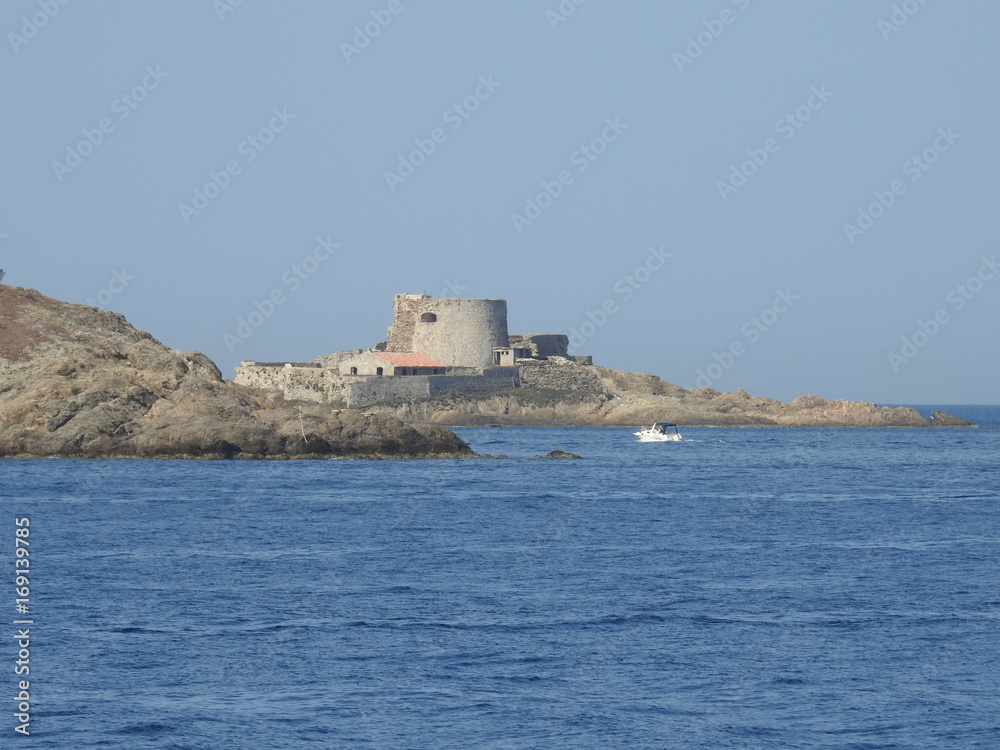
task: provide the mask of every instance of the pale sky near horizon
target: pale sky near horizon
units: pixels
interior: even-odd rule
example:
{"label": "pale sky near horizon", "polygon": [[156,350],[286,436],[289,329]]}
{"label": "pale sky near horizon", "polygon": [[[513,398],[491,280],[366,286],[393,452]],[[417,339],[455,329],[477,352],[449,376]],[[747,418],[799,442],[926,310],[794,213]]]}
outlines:
{"label": "pale sky near horizon", "polygon": [[493,2],[190,0],[7,0],[0,11],[0,92],[4,113],[0,143],[0,262],[7,284],[30,287],[52,297],[114,309],[170,347],[206,352],[230,378],[239,360],[299,360],[384,340],[396,292],[507,299],[511,333],[573,333],[574,350],[610,367],[652,373],[683,386],[707,385],[786,400],[805,393],[881,403],[1000,403],[998,229],[1000,4],[986,0],[703,1],[507,0]]}

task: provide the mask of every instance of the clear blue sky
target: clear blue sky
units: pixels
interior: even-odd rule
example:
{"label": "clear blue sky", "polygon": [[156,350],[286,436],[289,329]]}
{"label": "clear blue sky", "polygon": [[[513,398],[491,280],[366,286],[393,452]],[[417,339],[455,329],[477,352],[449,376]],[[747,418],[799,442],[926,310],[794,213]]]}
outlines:
{"label": "clear blue sky", "polygon": [[0,263],[8,283],[118,311],[171,347],[205,351],[231,376],[240,359],[297,359],[380,342],[391,319],[391,297],[398,292],[508,299],[511,332],[577,332],[576,349],[611,367],[656,373],[668,381],[788,399],[805,393],[883,403],[998,403],[1000,284],[998,232],[1000,5],[992,0],[619,2],[607,0],[376,1],[146,0],[6,0],[1,11]]}

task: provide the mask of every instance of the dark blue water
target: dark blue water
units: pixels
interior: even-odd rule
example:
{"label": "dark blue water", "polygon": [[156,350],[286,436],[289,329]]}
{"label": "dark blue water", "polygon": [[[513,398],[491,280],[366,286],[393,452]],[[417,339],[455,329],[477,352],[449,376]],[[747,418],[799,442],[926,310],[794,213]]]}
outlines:
{"label": "dark blue water", "polygon": [[[635,444],[628,429],[460,429],[478,451],[524,457],[558,448],[581,453],[584,460],[501,460],[274,462],[0,461],[4,535],[12,539],[15,514],[32,518],[32,737],[16,736],[8,701],[0,745],[40,748],[495,748],[942,748],[1000,748],[1000,430],[687,429],[681,444]],[[13,639],[7,638],[0,695],[14,697]]]}

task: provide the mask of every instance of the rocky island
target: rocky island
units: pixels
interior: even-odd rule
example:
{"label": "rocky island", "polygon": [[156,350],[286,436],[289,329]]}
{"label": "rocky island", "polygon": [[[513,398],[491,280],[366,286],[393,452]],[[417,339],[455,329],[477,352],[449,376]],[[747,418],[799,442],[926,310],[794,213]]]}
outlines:
{"label": "rocky island", "polygon": [[[708,389],[687,390],[648,374],[632,373],[593,365],[589,357],[565,355],[566,337],[553,334],[507,337],[505,305],[461,306],[461,299],[432,307],[439,312],[419,311],[435,300],[422,296],[399,295],[405,315],[397,315],[396,351],[382,347],[322,357],[311,363],[245,363],[235,382],[224,380],[217,366],[204,354],[170,349],[117,314],[48,298],[33,290],[0,285],[0,457],[262,458],[401,458],[474,456],[473,450],[443,425],[633,426],[667,419],[685,426],[964,427],[973,423],[937,412],[927,421],[916,410],[806,396],[784,403],[739,392],[723,393]],[[463,338],[447,328],[448,313],[457,310],[457,324],[488,327],[485,353],[479,335]],[[411,349],[433,347],[436,339],[420,330],[440,322],[445,346],[433,351],[435,358]],[[474,368],[461,365],[462,358],[486,357],[497,367]],[[503,347],[491,347],[492,338],[502,335]],[[459,364],[448,361],[453,349]]]}
{"label": "rocky island", "polygon": [[862,402],[828,401],[811,394],[785,403],[740,391],[724,394],[710,388],[684,389],[651,375],[595,366],[591,355],[569,355],[570,338],[562,334],[509,334],[505,299],[434,298],[424,294],[396,294],[393,300],[393,320],[385,340],[368,349],[355,349],[319,356],[310,362],[245,362],[237,369],[236,382],[281,395],[286,400],[327,403],[363,408],[410,422],[462,426],[634,426],[665,420],[687,426],[903,427],[975,426],[965,420],[935,412],[929,421],[913,408],[890,408]]}
{"label": "rocky island", "polygon": [[0,285],[0,457],[258,458],[409,457],[472,456],[471,448],[449,430],[435,425],[409,425],[392,416],[315,404],[288,405],[263,391],[224,381],[217,366],[204,354],[169,349],[147,333],[134,329],[121,315],[45,297],[34,290]]}

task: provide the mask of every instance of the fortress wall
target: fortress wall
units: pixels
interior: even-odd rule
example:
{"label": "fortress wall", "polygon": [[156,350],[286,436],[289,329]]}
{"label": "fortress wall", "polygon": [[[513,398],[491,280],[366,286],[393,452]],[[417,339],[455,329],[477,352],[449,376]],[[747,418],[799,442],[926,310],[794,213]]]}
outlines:
{"label": "fortress wall", "polygon": [[522,387],[530,387],[578,391],[584,393],[604,393],[606,389],[596,369],[590,366],[569,362],[519,360],[521,383]]}
{"label": "fortress wall", "polygon": [[529,349],[535,358],[545,358],[553,356],[568,357],[569,337],[563,334],[537,334],[515,335],[509,335],[510,347]]}
{"label": "fortress wall", "polygon": [[419,307],[422,302],[429,298],[418,295],[398,294],[393,297],[393,322],[387,332],[387,351],[407,352],[412,351],[413,334],[416,320],[420,313]]}
{"label": "fortress wall", "polygon": [[364,352],[364,349],[358,348],[315,357],[314,360],[317,364],[316,366],[329,366],[336,367],[337,364],[345,360],[358,356]]}
{"label": "fortress wall", "polygon": [[429,396],[428,376],[408,376],[406,377],[368,377],[347,385],[345,399],[348,408],[362,408],[377,402],[399,398],[411,399],[416,398],[425,398]]}
{"label": "fortress wall", "polygon": [[284,367],[276,364],[266,363],[251,363],[236,368],[235,383],[251,387],[284,391],[285,381]]}
{"label": "fortress wall", "polygon": [[[493,363],[493,347],[508,347],[507,312],[506,301],[499,299],[441,299],[412,295],[397,295],[394,299],[394,321],[388,332],[387,351],[409,351],[422,353],[448,367],[490,367]],[[421,319],[431,316],[435,319],[431,321]]]}
{"label": "fortress wall", "polygon": [[392,377],[341,376],[334,370],[311,367],[297,367],[254,365],[245,365],[238,368],[235,380],[238,384],[280,392],[286,400],[311,402],[342,401],[350,408],[361,408],[377,402],[399,398],[412,399],[444,394],[453,391],[470,394],[487,393],[520,385],[519,371],[517,367],[486,368],[481,375],[396,376]]}
{"label": "fortress wall", "polygon": [[481,394],[494,392],[502,389],[518,387],[519,379],[515,368],[496,368],[500,370],[511,370],[515,372],[498,372],[488,376],[429,376],[429,388],[431,396],[441,395],[454,391],[465,394]]}
{"label": "fortress wall", "polygon": [[310,363],[299,366],[276,366],[257,363],[236,368],[236,376],[234,380],[237,384],[277,391],[281,392],[285,400],[314,402],[346,400],[346,388],[349,383],[361,378],[342,377],[334,371],[321,368]]}
{"label": "fortress wall", "polygon": [[515,387],[520,387],[520,369],[516,366],[501,366],[499,367],[486,368],[482,370],[482,376],[488,378],[495,378],[513,381]]}
{"label": "fortress wall", "polygon": [[483,394],[520,386],[519,375],[516,367],[488,369],[483,375],[446,375],[391,377],[369,377],[347,384],[345,400],[349,408],[362,408],[378,402],[400,398],[408,399],[433,397],[453,392],[468,394]]}

